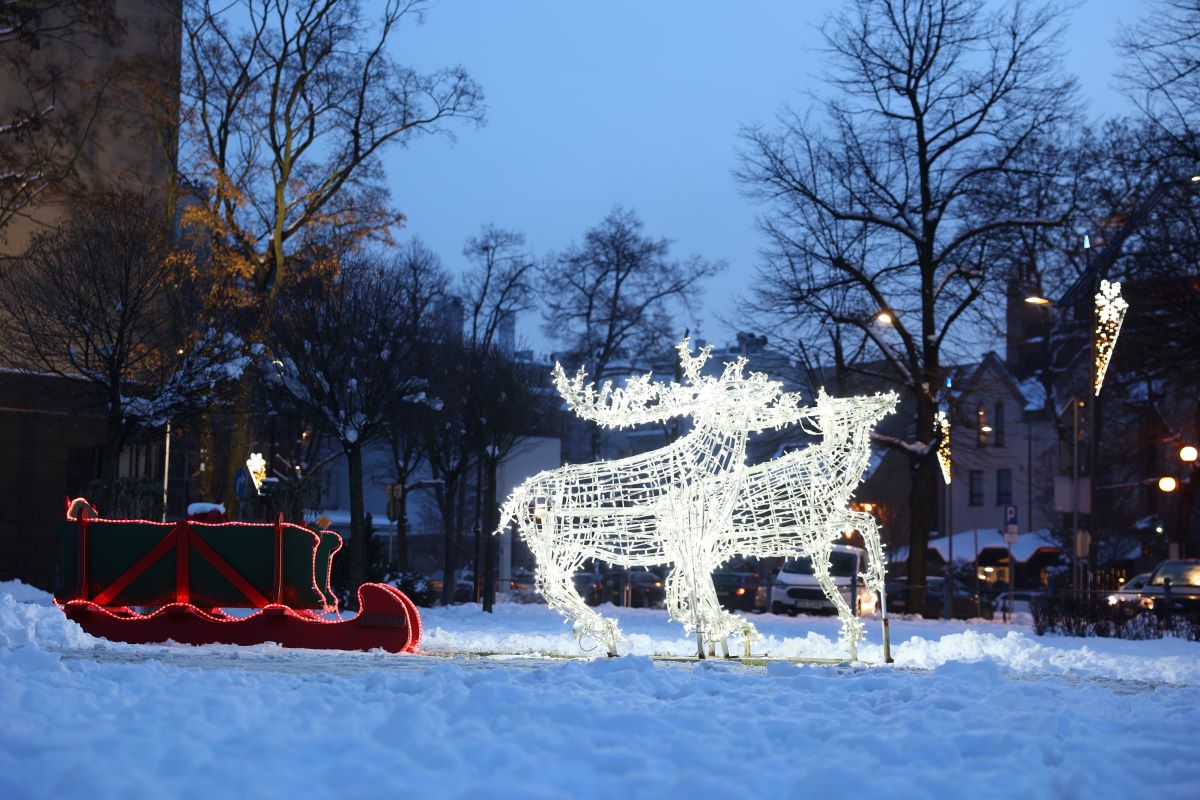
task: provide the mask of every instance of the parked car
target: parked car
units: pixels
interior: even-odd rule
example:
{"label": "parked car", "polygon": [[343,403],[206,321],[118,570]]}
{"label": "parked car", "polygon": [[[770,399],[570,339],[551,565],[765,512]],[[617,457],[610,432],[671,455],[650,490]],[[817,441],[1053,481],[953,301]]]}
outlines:
{"label": "parked car", "polygon": [[[806,556],[799,556],[786,561],[775,575],[770,587],[770,608],[773,613],[835,613],[836,609],[832,601],[827,598],[814,573],[811,559]],[[867,567],[867,552],[861,548],[845,545],[834,545],[830,557],[830,573],[842,596],[858,615],[871,615],[876,611],[877,603],[874,593],[869,591],[859,576]]]}
{"label": "parked car", "polygon": [[573,574],[573,581],[576,591],[588,605],[595,606],[605,601],[605,587],[604,576],[598,572],[580,571]]}
{"label": "parked car", "polygon": [[647,608],[665,608],[665,581],[659,574],[646,569],[626,569],[622,567],[610,567],[604,577],[604,595],[606,600],[614,605]]}
{"label": "parked car", "polygon": [[1011,593],[1012,608],[1008,609],[1011,594],[1006,590],[1002,589],[990,595],[983,595],[984,600],[994,608],[993,615],[997,612],[1003,613],[1008,610],[1012,613],[1031,613],[1031,604],[1034,598],[1044,595],[1044,591],[1036,590],[1016,590]]}
{"label": "parked car", "polygon": [[1152,610],[1161,611],[1169,582],[1172,612],[1181,612],[1200,618],[1200,559],[1181,559],[1161,562],[1151,574],[1146,586],[1140,592],[1139,603],[1142,607]]}
{"label": "parked car", "polygon": [[1108,605],[1117,610],[1124,612],[1126,616],[1132,616],[1141,610],[1141,594],[1146,591],[1152,573],[1142,573],[1128,580],[1115,591],[1107,596]]}
{"label": "parked car", "polygon": [[[886,587],[887,604],[889,612],[902,613],[918,613],[927,618],[938,618],[944,616],[945,600],[945,578],[941,576],[931,576],[926,579],[926,588],[923,607],[918,610],[908,610],[908,583],[906,578],[898,577],[887,582]],[[976,618],[991,619],[995,614],[996,606],[989,598],[975,595],[960,581],[954,579],[951,597],[951,618],[966,619]]]}
{"label": "parked car", "polygon": [[[474,574],[472,570],[456,570],[454,574],[455,579],[452,602],[456,603],[473,602],[475,593]],[[427,579],[434,596],[440,602],[444,585],[443,570],[437,570],[429,575]]]}
{"label": "parked car", "polygon": [[758,573],[750,572],[716,571],[712,576],[718,599],[722,606],[728,610],[738,610],[754,612],[765,612],[767,607],[767,586]]}
{"label": "parked car", "polygon": [[524,603],[538,603],[545,601],[537,591],[535,585],[535,574],[530,570],[520,566],[513,568],[511,573],[509,587],[509,596],[513,602]]}

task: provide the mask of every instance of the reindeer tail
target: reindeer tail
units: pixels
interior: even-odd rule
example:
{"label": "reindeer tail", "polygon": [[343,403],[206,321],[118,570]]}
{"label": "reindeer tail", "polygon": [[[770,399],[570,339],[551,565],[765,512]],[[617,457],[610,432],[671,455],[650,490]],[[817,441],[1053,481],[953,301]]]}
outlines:
{"label": "reindeer tail", "polygon": [[501,506],[498,527],[491,533],[494,535],[502,533],[508,526],[510,522],[516,522],[518,529],[520,526],[520,519],[518,515],[523,501],[523,494],[522,487],[518,487]]}

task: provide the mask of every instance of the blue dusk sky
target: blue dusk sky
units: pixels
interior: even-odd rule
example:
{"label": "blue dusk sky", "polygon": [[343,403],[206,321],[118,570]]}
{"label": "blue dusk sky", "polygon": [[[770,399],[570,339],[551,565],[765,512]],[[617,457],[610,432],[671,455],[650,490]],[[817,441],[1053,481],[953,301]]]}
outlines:
{"label": "blue dusk sky", "polygon": [[[456,125],[457,141],[425,137],[384,156],[394,201],[409,220],[401,238],[417,236],[436,251],[451,272],[462,270],[462,243],[486,222],[523,232],[538,258],[576,241],[618,204],[637,211],[650,235],[674,239],[673,256],[696,254],[729,264],[724,274],[708,282],[693,319],[680,319],[680,327],[718,344],[731,340],[737,330],[759,331],[754,320],[736,320],[735,298],[750,291],[762,241],[756,227],[757,208],[742,196],[732,174],[737,165],[738,131],[745,123],[770,122],[784,102],[802,110],[809,105],[808,91],[824,91],[821,25],[828,15],[851,4],[837,0],[809,0],[735,3],[698,1],[443,0],[431,6],[421,27],[405,26],[394,50],[401,62],[424,69],[461,63],[485,89],[489,115],[484,128]],[[1138,0],[1085,0],[1064,14],[1064,63],[1078,78],[1089,120],[1130,110],[1113,83],[1117,59],[1112,43],[1120,25],[1133,23],[1146,5]],[[540,317],[533,312],[518,320],[518,337],[538,352],[554,349],[540,331]]]}

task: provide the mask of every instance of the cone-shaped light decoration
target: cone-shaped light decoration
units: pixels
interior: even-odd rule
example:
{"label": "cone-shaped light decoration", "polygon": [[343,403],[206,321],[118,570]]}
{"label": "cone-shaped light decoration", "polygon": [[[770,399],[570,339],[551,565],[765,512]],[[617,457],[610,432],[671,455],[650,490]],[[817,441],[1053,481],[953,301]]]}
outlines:
{"label": "cone-shaped light decoration", "polygon": [[1107,369],[1117,342],[1124,318],[1129,305],[1121,295],[1120,283],[1101,280],[1095,299],[1096,316],[1094,390],[1096,397],[1100,394]]}
{"label": "cone-shaped light decoration", "polygon": [[951,424],[947,412],[939,410],[935,416],[934,425],[935,433],[938,437],[937,456],[944,480],[948,486],[951,482],[951,447],[950,440]]}

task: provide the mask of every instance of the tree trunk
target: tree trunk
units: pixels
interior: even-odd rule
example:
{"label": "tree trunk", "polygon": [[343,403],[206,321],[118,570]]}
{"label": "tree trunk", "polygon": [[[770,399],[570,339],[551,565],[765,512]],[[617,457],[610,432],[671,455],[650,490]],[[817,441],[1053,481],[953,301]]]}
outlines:
{"label": "tree trunk", "polygon": [[442,519],[444,543],[442,605],[448,605],[452,604],[453,594],[454,573],[456,568],[456,547],[454,509],[457,492],[456,482],[447,480],[437,491],[437,500]]}
{"label": "tree trunk", "polygon": [[198,467],[200,499],[205,502],[213,502],[216,498],[214,491],[214,449],[213,416],[214,412],[210,410],[201,415],[199,440],[200,444],[200,462]]}
{"label": "tree trunk", "polygon": [[480,601],[483,590],[481,579],[484,574],[482,566],[485,560],[484,546],[482,542],[484,522],[483,499],[484,485],[483,473],[485,460],[482,454],[477,457],[476,466],[475,509],[476,521],[474,527],[474,583],[473,600]]}
{"label": "tree trunk", "polygon": [[249,455],[250,422],[254,375],[254,370],[248,368],[240,378],[237,391],[233,400],[234,404],[228,451],[228,460],[225,477],[224,498],[227,516],[231,520],[237,518],[239,510],[239,499],[234,490],[234,481],[238,467],[244,463]]}
{"label": "tree trunk", "polygon": [[409,569],[407,547],[407,499],[408,495],[407,476],[406,474],[399,483],[400,495],[398,499],[397,518],[397,554],[398,570],[402,573],[407,573]]}
{"label": "tree trunk", "polygon": [[499,512],[497,500],[497,460],[490,457],[487,461],[487,483],[484,504],[484,567],[483,611],[491,613],[494,605],[496,593],[496,573],[494,569],[496,557],[495,531],[499,523]]}
{"label": "tree trunk", "polygon": [[348,461],[351,541],[351,583],[356,587],[366,582],[370,555],[369,543],[372,532],[366,530],[363,491],[363,466],[361,445],[357,443],[347,445],[343,443],[344,451]]}
{"label": "tree trunk", "polygon": [[124,510],[113,508],[114,485],[119,475],[120,459],[125,437],[122,417],[119,406],[114,410],[110,410],[106,426],[104,451],[101,461],[101,489],[98,497],[90,498],[98,511],[103,516],[116,517],[124,514]]}
{"label": "tree trunk", "polygon": [[[928,573],[927,562],[927,550],[930,532],[935,525],[936,511],[936,482],[939,472],[936,459],[936,451],[932,446],[926,454],[914,458],[910,463],[911,477],[909,506],[910,516],[909,558],[907,567],[909,594],[906,609],[911,613],[920,613],[923,608]],[[929,442],[932,435],[936,403],[931,397],[920,393],[917,398],[917,440]],[[930,385],[935,385],[936,378],[929,379]]]}

